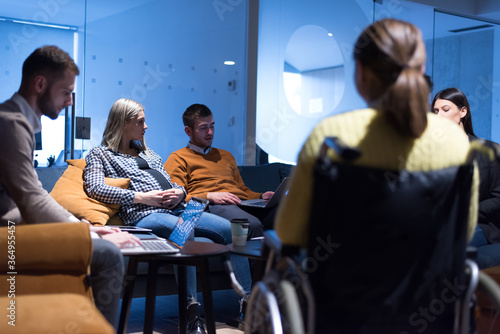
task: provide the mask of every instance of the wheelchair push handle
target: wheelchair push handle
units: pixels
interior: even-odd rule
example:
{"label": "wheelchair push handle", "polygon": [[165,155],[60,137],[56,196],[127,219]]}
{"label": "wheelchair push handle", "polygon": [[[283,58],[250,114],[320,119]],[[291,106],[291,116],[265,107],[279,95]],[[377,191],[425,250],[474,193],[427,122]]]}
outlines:
{"label": "wheelchair push handle", "polygon": [[353,161],[361,156],[361,151],[355,148],[349,146],[345,143],[338,137],[326,137],[320,150],[320,158],[325,157],[328,149],[332,149],[337,154],[345,161]]}

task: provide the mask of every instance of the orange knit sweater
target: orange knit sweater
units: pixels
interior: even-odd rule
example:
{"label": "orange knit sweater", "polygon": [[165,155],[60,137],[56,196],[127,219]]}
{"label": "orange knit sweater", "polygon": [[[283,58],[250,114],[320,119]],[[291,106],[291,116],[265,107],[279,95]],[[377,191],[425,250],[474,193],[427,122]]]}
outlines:
{"label": "orange knit sweater", "polygon": [[236,162],[232,154],[224,150],[214,148],[207,154],[198,153],[186,147],[172,153],[165,162],[164,167],[169,174],[172,181],[185,188],[187,195],[186,202],[193,196],[207,199],[207,192],[229,192],[244,200],[259,198],[262,193],[253,192],[246,186],[241,178]]}

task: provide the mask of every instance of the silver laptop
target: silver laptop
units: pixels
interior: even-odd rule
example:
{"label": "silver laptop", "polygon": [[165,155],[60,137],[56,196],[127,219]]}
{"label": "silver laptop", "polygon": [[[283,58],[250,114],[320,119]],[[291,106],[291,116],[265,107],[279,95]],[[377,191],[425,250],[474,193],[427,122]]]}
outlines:
{"label": "silver laptop", "polygon": [[288,190],[288,177],[285,177],[280,184],[273,195],[269,200],[259,199],[242,200],[239,206],[244,206],[264,208],[272,208],[276,206],[280,203],[282,197],[287,194]]}
{"label": "silver laptop", "polygon": [[122,254],[127,255],[150,254],[167,254],[180,252],[184,244],[191,234],[196,224],[209,202],[207,200],[198,198],[192,197],[182,214],[180,216],[168,240],[156,236],[147,229],[135,230],[137,232],[146,233],[141,237],[139,236],[143,245],[121,249]]}

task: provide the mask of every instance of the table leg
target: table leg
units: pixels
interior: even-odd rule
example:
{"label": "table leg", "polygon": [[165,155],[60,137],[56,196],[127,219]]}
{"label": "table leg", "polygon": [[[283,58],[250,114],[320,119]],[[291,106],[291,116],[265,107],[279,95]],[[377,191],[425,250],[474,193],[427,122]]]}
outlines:
{"label": "table leg", "polygon": [[208,334],[216,334],[215,326],[215,322],[213,314],[213,303],[212,294],[209,277],[208,270],[208,257],[200,261],[199,266],[202,284],[203,301],[204,301],[205,314],[207,329]]}
{"label": "table leg", "polygon": [[145,316],[144,327],[144,333],[153,333],[155,312],[156,292],[158,266],[159,266],[157,261],[149,261],[148,272],[147,284],[146,299]]}
{"label": "table leg", "polygon": [[263,280],[262,279],[264,275],[266,264],[267,259],[255,259],[254,262],[254,269],[252,275],[252,284],[261,280]]}
{"label": "table leg", "polygon": [[179,309],[179,334],[186,334],[187,328],[186,329],[187,323],[186,313],[187,311],[187,282],[186,265],[177,265],[178,275],[178,287]]}
{"label": "table leg", "polygon": [[126,333],[129,314],[134,291],[135,281],[137,273],[138,262],[135,257],[130,257],[129,260],[127,272],[124,281],[125,286],[122,301],[120,316],[118,325],[117,334]]}

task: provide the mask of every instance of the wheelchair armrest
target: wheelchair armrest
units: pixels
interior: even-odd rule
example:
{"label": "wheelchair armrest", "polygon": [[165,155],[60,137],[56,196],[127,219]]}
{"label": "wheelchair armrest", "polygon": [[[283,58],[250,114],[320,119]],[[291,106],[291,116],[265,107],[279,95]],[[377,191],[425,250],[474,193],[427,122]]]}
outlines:
{"label": "wheelchair armrest", "polygon": [[282,245],[281,241],[274,230],[269,230],[264,232],[264,247],[268,248],[269,250],[273,251],[277,254],[281,254],[282,249]]}
{"label": "wheelchair armrest", "polygon": [[300,254],[300,247],[296,246],[288,245],[283,245],[280,239],[274,230],[265,231],[264,247],[271,251],[272,251],[276,254],[280,254],[282,256],[286,256],[291,257],[296,256]]}

